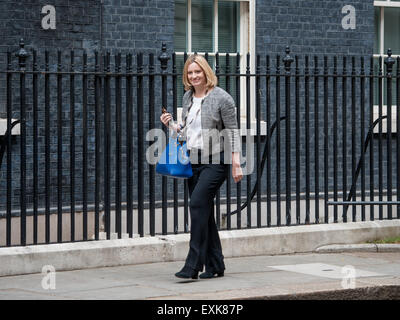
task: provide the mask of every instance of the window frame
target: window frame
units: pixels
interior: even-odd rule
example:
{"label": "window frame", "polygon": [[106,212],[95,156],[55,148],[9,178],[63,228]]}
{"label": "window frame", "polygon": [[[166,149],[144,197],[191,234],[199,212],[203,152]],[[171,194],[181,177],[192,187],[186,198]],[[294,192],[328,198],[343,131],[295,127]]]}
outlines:
{"label": "window frame", "polygon": [[[239,30],[239,50],[238,50],[240,57],[240,73],[242,74],[246,73],[246,59],[247,53],[250,53],[250,72],[255,74],[255,49],[256,31],[255,33],[256,19],[255,11],[256,5],[256,0],[213,0],[213,51],[208,53],[208,57],[215,57],[215,55],[218,51],[218,4],[221,2],[239,2],[240,4],[239,14],[240,18],[238,32]],[[187,54],[193,54],[192,45],[192,0],[187,0],[186,5],[187,10],[186,31],[186,40]],[[240,98],[241,123],[246,122],[246,79],[242,76],[240,80],[241,100]],[[256,121],[255,114],[255,90],[251,90],[255,88],[255,81],[254,77],[251,77],[250,84],[251,89],[250,108],[251,122]],[[183,56],[185,52],[179,51],[175,52],[177,56]],[[236,56],[238,52],[228,52],[231,56]],[[225,57],[227,53],[219,53],[220,57]],[[180,115],[181,111],[180,109],[178,112],[178,120]],[[195,52],[204,55],[206,52]]]}
{"label": "window frame", "polygon": [[[385,38],[384,27],[385,23],[384,21],[385,7],[392,8],[400,8],[400,1],[382,0],[378,1],[374,1],[374,9],[379,6],[380,10],[380,23],[379,30],[380,36],[378,45],[379,53],[373,53],[373,59],[379,59],[381,56],[383,60],[388,56],[385,50],[384,38]],[[397,132],[396,110],[396,105],[392,103],[392,133]],[[382,108],[382,114],[385,115],[387,114],[387,106],[384,102],[385,91],[384,90],[385,83],[382,80],[382,102],[381,100]],[[379,105],[374,104],[373,107],[374,121],[379,118]],[[385,118],[382,122],[382,132],[385,133],[387,132],[387,121]],[[391,55],[395,59],[400,56],[400,52]],[[374,133],[378,133],[379,128],[375,126]]]}
{"label": "window frame", "polygon": [[[374,8],[376,7],[380,7],[380,25],[379,29],[380,33],[379,54],[374,52],[373,57],[375,58],[379,58],[380,56],[385,57],[387,57],[387,54],[385,53],[384,42],[384,8],[387,7],[391,8],[395,7],[400,8],[400,1],[395,1],[387,0],[381,1],[374,1]],[[398,54],[393,54],[392,56],[393,58],[397,58],[400,54],[400,53]]]}
{"label": "window frame", "polygon": [[[239,53],[244,56],[249,51],[251,55],[255,55],[255,0],[209,0],[213,2],[213,15],[214,13],[213,22],[213,51],[208,53],[211,56],[218,52],[218,2],[240,2],[240,40],[239,42],[240,46]],[[191,14],[192,0],[187,0],[187,40],[187,54],[195,53],[192,49],[192,18]],[[242,23],[243,18],[251,20],[247,23]],[[176,55],[183,55],[184,52],[177,51]],[[244,3],[248,3],[248,9],[245,8]],[[233,52],[228,54],[234,55],[238,52]],[[204,54],[204,52],[196,52],[200,54]],[[246,12],[248,13],[246,17]]]}

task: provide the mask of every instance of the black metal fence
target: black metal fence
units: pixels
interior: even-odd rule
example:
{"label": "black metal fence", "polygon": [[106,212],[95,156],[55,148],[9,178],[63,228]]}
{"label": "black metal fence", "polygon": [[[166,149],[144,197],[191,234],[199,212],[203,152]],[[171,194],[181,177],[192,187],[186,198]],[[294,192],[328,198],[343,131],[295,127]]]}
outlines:
{"label": "black metal fence", "polygon": [[[0,246],[22,245],[57,242],[105,239],[185,232],[189,231],[189,201],[186,181],[165,178],[155,174],[155,166],[146,162],[146,149],[152,142],[146,139],[147,130],[161,127],[159,120],[162,106],[172,106],[171,112],[176,116],[182,93],[181,67],[187,56],[169,55],[164,45],[159,55],[139,53],[113,56],[109,53],[82,54],[57,52],[55,63],[47,50],[42,61],[37,51],[27,52],[22,41],[16,55],[8,53],[6,70],[0,71],[0,88],[6,110],[6,133],[1,137],[0,162]],[[400,79],[400,58],[393,59],[389,50],[387,58],[343,57],[306,57],[291,56],[288,47],[283,57],[256,56],[255,72],[250,71],[250,56],[219,54],[206,57],[215,68],[221,86],[231,93],[237,105],[237,118],[243,132],[243,144],[247,159],[255,159],[254,171],[237,184],[229,177],[218,194],[215,205],[216,220],[220,229],[233,229],[274,226],[400,218],[398,195],[400,188]],[[395,111],[396,131],[392,126],[392,112],[384,113],[384,104],[389,111]],[[245,70],[240,70],[243,58],[247,61]],[[379,112],[374,115],[374,104]],[[65,66],[65,54],[69,60]]]}

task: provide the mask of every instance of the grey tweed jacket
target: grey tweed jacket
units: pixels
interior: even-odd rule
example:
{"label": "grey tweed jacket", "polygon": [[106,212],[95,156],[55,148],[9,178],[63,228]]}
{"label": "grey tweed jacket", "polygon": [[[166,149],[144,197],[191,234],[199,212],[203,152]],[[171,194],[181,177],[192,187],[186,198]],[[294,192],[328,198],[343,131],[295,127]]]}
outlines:
{"label": "grey tweed jacket", "polygon": [[[233,99],[226,91],[219,87],[215,87],[205,98],[201,106],[201,114],[202,136],[204,148],[202,151],[205,156],[219,153],[223,151],[234,152],[240,152],[241,148],[240,143],[240,138],[237,120],[235,103]],[[193,92],[190,90],[184,94],[183,98],[182,107],[183,107],[182,114],[183,125],[184,125],[188,110],[192,103]],[[186,126],[183,131],[183,139],[186,139]]]}

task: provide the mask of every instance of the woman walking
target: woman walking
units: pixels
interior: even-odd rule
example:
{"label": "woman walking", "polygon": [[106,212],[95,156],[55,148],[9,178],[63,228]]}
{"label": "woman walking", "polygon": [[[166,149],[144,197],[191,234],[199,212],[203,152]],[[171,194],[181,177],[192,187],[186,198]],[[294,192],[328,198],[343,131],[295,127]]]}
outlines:
{"label": "woman walking", "polygon": [[241,180],[243,174],[240,165],[240,142],[236,117],[236,110],[233,98],[224,90],[217,86],[217,78],[205,59],[201,55],[190,55],[185,64],[183,72],[183,82],[186,92],[183,97],[182,124],[174,123],[171,113],[163,113],[160,118],[161,122],[168,127],[181,134],[186,141],[192,164],[193,175],[188,181],[190,200],[190,213],[191,217],[190,246],[184,267],[174,275],[180,278],[189,278],[196,279],[205,265],[205,272],[201,274],[200,278],[212,278],[216,276],[223,276],[225,268],[220,240],[214,217],[214,198],[218,190],[228,176],[229,165],[223,160],[228,159],[232,164],[232,177],[236,183]]}

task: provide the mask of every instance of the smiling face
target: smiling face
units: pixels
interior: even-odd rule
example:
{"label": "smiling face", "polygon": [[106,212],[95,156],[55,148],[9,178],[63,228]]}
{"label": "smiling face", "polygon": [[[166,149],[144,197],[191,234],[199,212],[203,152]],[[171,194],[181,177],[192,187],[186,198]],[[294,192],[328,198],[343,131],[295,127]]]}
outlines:
{"label": "smiling face", "polygon": [[182,81],[186,91],[191,90],[198,91],[196,90],[210,89],[214,88],[217,84],[218,80],[213,71],[210,67],[206,59],[200,55],[194,54],[189,56],[185,63],[183,70],[183,74]]}
{"label": "smiling face", "polygon": [[201,88],[205,86],[207,82],[205,74],[200,66],[195,62],[192,62],[188,67],[188,71],[187,73],[190,84],[196,89],[197,88]]}

